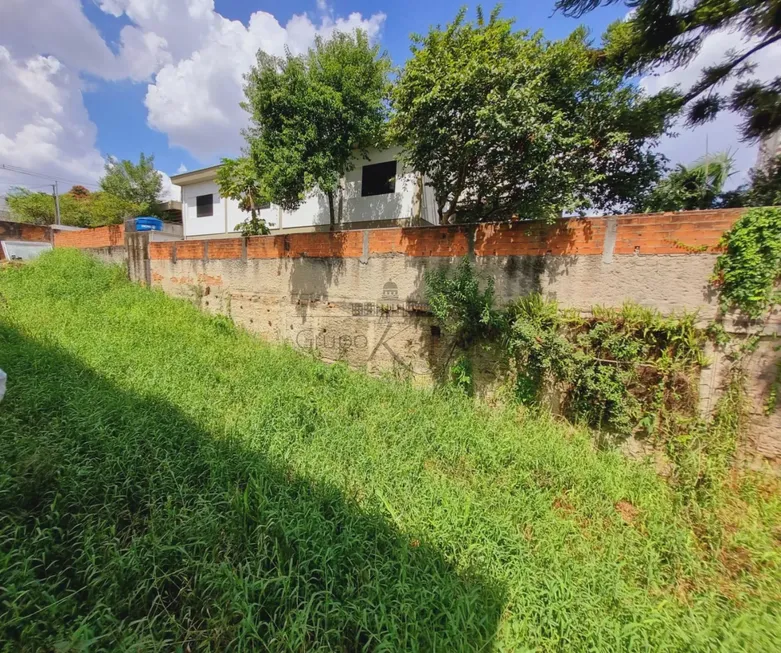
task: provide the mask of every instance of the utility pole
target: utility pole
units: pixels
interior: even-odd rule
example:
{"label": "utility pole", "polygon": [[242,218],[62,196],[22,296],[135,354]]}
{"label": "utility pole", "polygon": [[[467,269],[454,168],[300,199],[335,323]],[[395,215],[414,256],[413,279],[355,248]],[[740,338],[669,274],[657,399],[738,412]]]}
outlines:
{"label": "utility pole", "polygon": [[708,135],[706,132],[705,139],[705,157],[704,161],[705,165],[705,172],[702,187],[702,191],[701,196],[704,203],[708,188],[709,176],[708,178],[709,168],[709,154]]}
{"label": "utility pole", "polygon": [[60,211],[58,191],[58,183],[55,179],[55,183],[52,186],[53,190],[53,194],[55,205],[55,224],[60,225]]}

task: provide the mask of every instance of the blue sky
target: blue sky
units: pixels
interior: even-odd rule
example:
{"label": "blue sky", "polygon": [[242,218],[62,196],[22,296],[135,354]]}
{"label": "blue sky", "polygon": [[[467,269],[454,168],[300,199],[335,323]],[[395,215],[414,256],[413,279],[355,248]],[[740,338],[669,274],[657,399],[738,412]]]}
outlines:
{"label": "blue sky", "polygon": [[[140,151],[155,155],[158,168],[169,175],[215,163],[221,156],[237,154],[242,142],[240,134],[246,115],[237,105],[241,97],[241,75],[251,64],[258,47],[279,55],[287,46],[295,52],[307,49],[317,33],[326,36],[335,29],[364,28],[387,50],[396,65],[402,65],[409,55],[410,33],[424,33],[433,25],[450,22],[463,2],[459,0],[398,0],[390,4],[381,0],[246,1],[233,0],[41,0],[37,12],[30,11],[29,0],[1,0],[0,11],[0,162],[88,185],[96,183],[107,155],[136,159]],[[553,1],[517,1],[504,3],[503,16],[515,18],[517,29],[542,30],[548,39],[563,38],[582,22],[598,40],[607,25],[627,13],[623,2],[604,7],[576,21],[553,11]],[[680,137],[663,141],[661,149],[674,162],[689,162],[704,153],[707,134],[710,151],[731,148],[743,173],[754,161],[754,148],[739,145],[735,130],[736,118],[727,114],[710,126],[696,131],[682,130]],[[666,72],[640,81],[651,91],[670,83],[689,84],[699,70],[740,40],[736,35],[715,35],[689,70]],[[0,170],[0,196],[13,184],[37,181]],[[774,50],[760,66],[772,74]]]}
{"label": "blue sky", "polygon": [[[199,160],[182,147],[169,147],[166,135],[147,126],[144,99],[147,84],[128,81],[112,82],[95,81],[94,91],[85,94],[85,104],[92,119],[98,127],[98,148],[103,153],[125,158],[136,158],[140,149],[155,154],[157,166],[173,175],[182,164],[191,169],[217,162],[218,157],[213,155]],[[345,16],[356,11],[367,17],[379,11],[386,14],[379,40],[396,65],[402,65],[409,55],[410,33],[426,33],[430,26],[449,22],[464,3],[458,0],[435,0],[428,2],[401,0],[388,4],[378,1],[335,2],[331,5],[334,15]],[[503,15],[515,18],[518,29],[543,30],[548,38],[564,37],[580,24],[588,24],[597,39],[609,23],[625,14],[625,9],[620,5],[590,14],[582,20],[571,19],[553,11],[554,2],[515,2],[505,4]],[[226,18],[247,23],[251,14],[261,9],[273,14],[281,24],[286,24],[294,14],[309,13],[316,17],[318,10],[316,3],[293,1],[249,2],[245,0],[216,0],[215,9]],[[116,44],[121,27],[131,22],[125,18],[114,18],[87,2],[84,11],[108,42]]]}

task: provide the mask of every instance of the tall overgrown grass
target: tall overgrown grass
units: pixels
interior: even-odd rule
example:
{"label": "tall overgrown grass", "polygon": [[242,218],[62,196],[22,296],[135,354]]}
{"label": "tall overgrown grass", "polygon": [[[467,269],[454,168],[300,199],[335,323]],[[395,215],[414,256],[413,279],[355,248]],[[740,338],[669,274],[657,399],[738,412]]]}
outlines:
{"label": "tall overgrown grass", "polygon": [[223,319],[202,315],[191,305],[130,284],[119,273],[75,252],[57,250],[26,266],[0,269],[0,366],[8,372],[8,394],[0,406],[0,640],[6,651],[61,649],[341,651],[777,650],[781,636],[781,500],[769,481],[741,480],[718,510],[728,527],[717,545],[705,543],[685,519],[673,490],[649,468],[593,447],[588,433],[512,408],[488,410],[458,393],[428,391],[323,364],[285,347],[264,344]]}

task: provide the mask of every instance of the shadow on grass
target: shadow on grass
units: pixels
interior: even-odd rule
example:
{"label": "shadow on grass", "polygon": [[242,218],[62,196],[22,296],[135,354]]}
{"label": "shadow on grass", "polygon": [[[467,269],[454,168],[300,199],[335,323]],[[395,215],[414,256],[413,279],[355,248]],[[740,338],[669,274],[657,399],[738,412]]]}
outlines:
{"label": "shadow on grass", "polygon": [[235,439],[206,432],[171,404],[128,392],[103,378],[60,349],[31,339],[0,321],[0,364],[9,374],[8,394],[0,406],[0,639],[13,648],[42,649],[90,644],[95,648],[192,649],[331,650],[476,650],[489,649],[503,605],[502,593],[475,575],[458,572],[434,549],[406,537],[379,515],[367,514],[334,487],[300,480]]}

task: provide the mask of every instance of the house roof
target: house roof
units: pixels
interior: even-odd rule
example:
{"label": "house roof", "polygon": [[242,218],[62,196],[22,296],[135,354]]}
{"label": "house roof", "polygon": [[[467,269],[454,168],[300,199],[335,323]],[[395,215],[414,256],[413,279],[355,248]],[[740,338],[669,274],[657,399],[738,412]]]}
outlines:
{"label": "house roof", "polygon": [[170,178],[173,183],[180,186],[183,186],[213,179],[216,175],[217,170],[221,167],[221,163],[216,165],[175,175]]}

